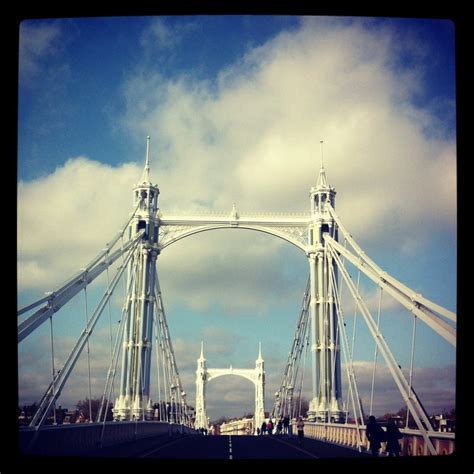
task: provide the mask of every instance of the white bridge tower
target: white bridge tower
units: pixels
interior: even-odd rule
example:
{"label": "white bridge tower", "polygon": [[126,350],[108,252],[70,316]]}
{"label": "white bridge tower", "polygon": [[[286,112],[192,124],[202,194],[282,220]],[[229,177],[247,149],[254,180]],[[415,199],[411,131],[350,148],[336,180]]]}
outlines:
{"label": "white bridge tower", "polygon": [[136,211],[129,227],[129,235],[131,239],[143,230],[143,236],[128,266],[126,313],[122,316],[127,318],[123,336],[122,367],[119,395],[114,406],[114,419],[119,420],[144,419],[151,419],[153,414],[150,397],[150,373],[155,297],[156,273],[156,260],[159,253],[158,243],[159,221],[157,216],[159,190],[157,185],[151,183],[149,175],[150,168],[149,161],[149,137],[147,137],[146,160],[141,182],[133,188],[133,200]]}
{"label": "white bridge tower", "polygon": [[337,268],[330,254],[325,247],[324,233],[338,241],[336,223],[329,212],[328,205],[335,209],[335,188],[328,185],[326,178],[323,162],[321,156],[321,166],[316,188],[312,187],[310,191],[311,207],[311,222],[308,229],[308,249],[307,253],[310,270],[310,306],[312,370],[312,390],[313,398],[310,402],[308,414],[308,419],[326,422],[343,422],[345,414],[342,400],[341,381],[340,352],[336,307],[335,291],[330,274],[330,267],[337,274]]}

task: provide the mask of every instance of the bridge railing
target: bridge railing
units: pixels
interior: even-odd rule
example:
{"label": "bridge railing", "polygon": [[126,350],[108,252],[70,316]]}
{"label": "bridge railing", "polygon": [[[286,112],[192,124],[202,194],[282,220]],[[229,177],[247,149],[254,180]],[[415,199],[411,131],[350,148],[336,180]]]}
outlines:
{"label": "bridge railing", "polygon": [[30,443],[36,430],[30,427],[20,428],[19,435],[19,449],[21,454],[46,455],[65,455],[75,456],[96,451],[103,447],[111,446],[153,436],[170,436],[178,434],[196,434],[196,431],[186,426],[161,422],[145,421],[129,422],[124,421],[120,422],[106,422],[105,426],[101,423],[93,423],[62,425],[48,425],[41,428],[39,435],[31,447]]}
{"label": "bridge railing", "polygon": [[[306,437],[317,439],[355,448],[358,449],[358,442],[357,429],[356,425],[346,424],[305,422],[304,432]],[[399,429],[405,436],[399,440],[402,456],[421,456],[429,454],[425,441],[419,430],[405,429]],[[429,431],[428,433],[439,455],[447,455],[454,452],[455,442],[455,433]],[[359,427],[363,451],[370,447],[365,433],[365,426]],[[385,443],[382,443],[381,453],[385,451]],[[296,434],[296,424],[293,429]]]}

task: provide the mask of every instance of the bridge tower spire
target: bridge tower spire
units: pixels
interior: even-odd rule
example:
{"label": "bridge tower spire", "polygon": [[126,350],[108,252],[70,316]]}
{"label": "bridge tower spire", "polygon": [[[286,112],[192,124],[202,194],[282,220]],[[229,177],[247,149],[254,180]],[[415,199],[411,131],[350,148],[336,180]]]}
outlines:
{"label": "bridge tower spire", "polygon": [[265,396],[265,377],[264,360],[262,356],[261,349],[261,343],[259,343],[259,352],[258,357],[256,361],[256,367],[255,371],[256,373],[255,394],[255,403],[254,426],[254,432],[258,428],[260,428],[265,418],[265,410],[264,406]]}
{"label": "bridge tower spire", "polygon": [[337,230],[336,225],[328,210],[328,205],[335,207],[335,188],[330,186],[327,182],[323,159],[322,148],[323,143],[321,140],[321,164],[316,187],[312,187],[310,191],[310,201],[312,222],[309,228],[309,249],[307,253],[310,270],[310,307],[312,370],[312,397],[308,413],[310,420],[344,422],[344,415],[342,397],[339,340],[335,302],[335,289],[330,277],[329,265],[337,272],[335,264],[325,248],[324,234],[328,234],[337,241]]}
{"label": "bridge tower spire", "polygon": [[197,360],[196,381],[196,413],[195,426],[197,429],[202,428],[208,429],[208,420],[206,406],[206,395],[207,373],[206,359],[204,357],[203,341],[201,341],[201,351],[199,359]]}
{"label": "bridge tower spire", "polygon": [[143,230],[143,235],[141,241],[131,259],[128,267],[127,282],[128,292],[126,298],[124,315],[127,319],[123,335],[122,368],[120,383],[120,391],[115,403],[114,414],[114,420],[151,419],[153,414],[150,397],[150,372],[154,310],[156,302],[156,260],[159,253],[158,242],[159,225],[158,210],[158,201],[159,189],[157,185],[150,182],[149,142],[151,137],[147,137],[145,165],[141,180],[133,189],[133,200],[136,211],[129,227],[129,233],[132,238]]}

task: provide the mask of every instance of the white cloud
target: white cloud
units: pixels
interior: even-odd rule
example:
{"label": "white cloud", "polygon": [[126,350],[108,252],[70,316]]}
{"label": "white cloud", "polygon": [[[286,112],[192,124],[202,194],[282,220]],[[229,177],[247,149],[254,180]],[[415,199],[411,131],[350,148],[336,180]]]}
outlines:
{"label": "white cloud", "polygon": [[28,182],[20,181],[18,185],[18,281],[19,289],[34,288],[51,289],[80,269],[97,254],[125,223],[131,211],[131,188],[140,175],[140,168],[133,164],[125,164],[115,168],[81,157],[68,161],[51,175]]}
{"label": "white cloud", "polygon": [[[430,368],[424,367],[414,368],[412,381],[413,387],[428,413],[439,413],[451,408],[455,407],[455,369],[452,365],[440,368]],[[376,369],[374,392],[373,412],[378,415],[390,412],[394,413],[405,405],[402,397],[393,379],[387,366],[379,363]],[[373,363],[368,361],[354,361],[354,366],[359,394],[367,415],[370,407],[371,390],[372,384]],[[342,367],[343,385],[345,384],[345,363]],[[408,369],[403,369],[406,380],[409,380]],[[344,391],[344,400],[348,399],[348,390],[347,387]]]}
{"label": "white cloud", "polygon": [[163,206],[188,206],[197,201],[216,208],[227,208],[230,200],[236,200],[240,207],[279,210],[308,209],[307,191],[316,179],[319,157],[319,140],[324,139],[328,179],[339,191],[337,206],[341,215],[354,235],[361,240],[372,240],[379,230],[386,230],[388,240],[402,248],[410,240],[414,242],[432,228],[455,227],[455,145],[451,141],[425,135],[424,130],[438,121],[429,111],[414,107],[410,98],[421,86],[422,76],[392,65],[404,41],[389,30],[369,31],[358,25],[349,26],[313,24],[309,22],[295,33],[284,33],[248,54],[220,75],[217,85],[193,80],[190,76],[167,81],[157,72],[129,79],[129,110],[125,125],[144,136],[150,128],[156,131],[164,167],[159,169]]}

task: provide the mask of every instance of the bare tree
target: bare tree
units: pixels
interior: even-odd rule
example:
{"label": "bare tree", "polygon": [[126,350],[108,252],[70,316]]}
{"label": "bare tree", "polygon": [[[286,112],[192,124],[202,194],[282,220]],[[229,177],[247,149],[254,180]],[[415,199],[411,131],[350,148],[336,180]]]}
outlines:
{"label": "bare tree", "polygon": [[[76,407],[78,411],[83,413],[85,418],[89,421],[91,419],[89,411],[89,406],[91,406],[92,416],[92,421],[96,421],[98,413],[101,403],[101,399],[99,398],[95,399],[91,399],[91,403],[89,405],[89,400],[87,397],[85,400],[81,400],[77,402]],[[111,403],[109,403],[107,412],[106,421],[113,421],[113,414],[112,409],[113,407]],[[104,407],[108,404],[106,399]]]}

